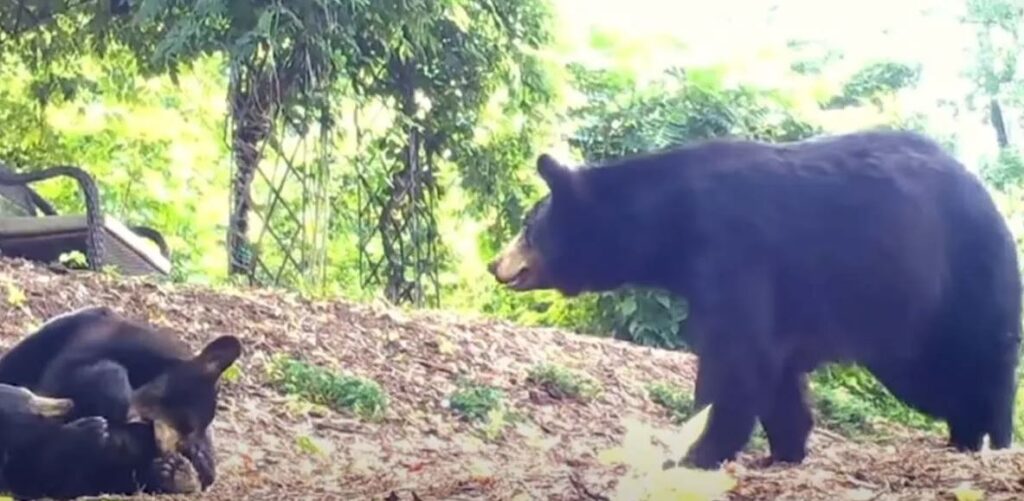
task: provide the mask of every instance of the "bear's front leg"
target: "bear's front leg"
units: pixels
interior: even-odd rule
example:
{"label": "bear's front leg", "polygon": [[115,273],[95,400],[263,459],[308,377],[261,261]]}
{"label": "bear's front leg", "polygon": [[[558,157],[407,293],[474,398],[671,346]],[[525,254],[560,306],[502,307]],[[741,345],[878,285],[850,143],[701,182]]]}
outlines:
{"label": "bear's front leg", "polygon": [[773,300],[770,274],[735,261],[729,262],[720,254],[700,268],[699,280],[690,299],[690,323],[699,360],[695,400],[699,408],[712,403],[705,430],[683,460],[685,464],[704,469],[716,469],[722,462],[734,459],[747,443],[760,413],[769,407],[781,370],[781,355],[772,344],[773,320]]}
{"label": "bear's front leg", "polygon": [[755,426],[757,410],[756,402],[757,398],[756,392],[742,387],[751,387],[751,377],[742,373],[751,372],[739,367],[732,368],[720,361],[703,360],[699,370],[706,394],[712,405],[705,430],[683,460],[684,464],[703,469],[715,469],[723,462],[734,459],[747,443]]}
{"label": "bear's front leg", "polygon": [[187,458],[177,452],[155,458],[152,462],[146,476],[147,481],[144,491],[148,493],[159,494],[193,494],[201,491],[201,484],[194,466]]}
{"label": "bear's front leg", "polygon": [[203,490],[209,487],[216,479],[216,461],[211,430],[207,429],[197,438],[189,442],[181,452],[191,463],[194,467]]}

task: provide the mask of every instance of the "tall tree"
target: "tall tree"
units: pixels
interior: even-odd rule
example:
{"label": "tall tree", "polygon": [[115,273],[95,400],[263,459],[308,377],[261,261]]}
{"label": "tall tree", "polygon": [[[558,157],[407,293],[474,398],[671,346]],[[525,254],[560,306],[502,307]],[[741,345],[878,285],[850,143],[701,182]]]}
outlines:
{"label": "tall tree", "polygon": [[[356,99],[378,99],[398,113],[394,124],[403,139],[396,144],[379,143],[377,147],[401,169],[386,172],[384,185],[367,187],[378,195],[374,223],[389,263],[383,279],[391,299],[421,301],[422,292],[410,293],[407,250],[423,240],[437,241],[436,231],[402,222],[410,218],[433,219],[423,201],[437,191],[434,169],[439,158],[465,168],[465,173],[498,158],[500,148],[481,147],[472,141],[482,110],[496,92],[503,91],[509,115],[526,115],[516,139],[522,142],[550,94],[536,51],[549,40],[547,1],[495,2],[484,0],[382,0],[378,1],[304,0],[143,0],[131,3],[127,16],[116,16],[110,11],[125,12],[124,5],[102,2],[0,0],[0,52],[14,53],[28,61],[39,78],[41,94],[74,91],[76,57],[103,52],[114,45],[135,55],[140,71],[176,75],[183,66],[204,55],[224,54],[230,68],[229,102],[234,170],[228,240],[231,273],[247,273],[252,265],[248,239],[252,183],[275,124],[284,120],[300,133],[313,124],[329,128],[336,118],[330,104],[343,92]],[[437,258],[415,267],[413,275],[437,270]],[[487,196],[486,183],[466,183],[472,194]],[[517,162],[530,152],[519,148]]]}
{"label": "tall tree", "polygon": [[969,98],[974,99],[979,97],[987,101],[989,120],[998,146],[1002,151],[1012,144],[1006,122],[1008,108],[1019,112],[1022,98],[1021,76],[1018,69],[1024,23],[1024,0],[967,0],[964,21],[975,27],[976,39],[974,63],[969,72],[977,87]]}

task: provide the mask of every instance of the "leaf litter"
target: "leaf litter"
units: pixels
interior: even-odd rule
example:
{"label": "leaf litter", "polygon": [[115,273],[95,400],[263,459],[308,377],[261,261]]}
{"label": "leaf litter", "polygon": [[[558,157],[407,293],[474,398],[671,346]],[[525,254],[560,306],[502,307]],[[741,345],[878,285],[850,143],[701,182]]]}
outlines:
{"label": "leaf litter", "polygon": [[[149,280],[80,272],[61,272],[20,260],[0,259],[0,320],[0,347],[5,349],[51,316],[89,305],[107,305],[131,317],[173,329],[195,348],[222,333],[241,337],[246,351],[224,382],[214,428],[219,479],[209,491],[197,496],[160,496],[154,499],[258,500],[267,499],[614,499],[972,500],[1018,499],[1024,496],[1024,453],[1016,449],[964,455],[947,450],[942,437],[906,430],[890,442],[856,443],[823,429],[812,433],[809,456],[802,465],[763,465],[764,454],[747,453],[715,473],[661,467],[680,458],[703,420],[700,413],[684,426],[674,424],[668,412],[647,398],[646,388],[652,383],[668,383],[692,390],[696,369],[694,356],[545,328],[528,328],[486,318],[441,311],[403,311],[380,304],[306,300],[290,293],[260,289],[234,290],[154,283]],[[268,379],[268,363],[282,353],[337,372],[375,380],[388,392],[388,407],[382,421],[370,422],[320,406],[305,404],[275,390]],[[517,415],[500,434],[482,434],[477,424],[462,421],[443,405],[462,379],[485,382],[506,394],[508,408]],[[602,391],[589,401],[539,399],[527,379],[530,368],[543,363],[558,364],[586,374],[599,382]]]}

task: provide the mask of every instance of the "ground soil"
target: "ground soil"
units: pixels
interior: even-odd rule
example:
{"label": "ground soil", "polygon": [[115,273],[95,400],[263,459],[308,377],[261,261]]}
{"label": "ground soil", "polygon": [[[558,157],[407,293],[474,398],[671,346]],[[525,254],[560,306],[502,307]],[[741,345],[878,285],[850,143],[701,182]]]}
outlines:
{"label": "ground soil", "polygon": [[[264,290],[223,290],[169,285],[81,272],[59,272],[25,262],[0,260],[0,346],[6,348],[51,316],[86,305],[106,304],[129,316],[175,329],[196,348],[221,333],[236,334],[246,345],[237,377],[223,383],[221,408],[214,424],[220,477],[209,491],[186,499],[614,499],[618,480],[632,471],[630,466],[602,461],[602,452],[622,445],[631,422],[670,436],[677,428],[666,411],[648,398],[646,386],[657,381],[692,389],[696,360],[685,353],[663,351],[551,329],[528,328],[488,319],[435,311],[409,312],[393,308],[340,301],[311,302],[289,294]],[[813,434],[811,455],[802,466],[760,466],[764,453],[748,453],[726,468],[737,480],[727,499],[956,499],[982,493],[986,499],[1024,499],[1024,452],[960,454],[944,450],[942,436],[904,432],[888,443],[851,441],[824,429]],[[382,422],[366,422],[351,415],[300,405],[268,384],[266,365],[272,355],[284,353],[342,373],[374,379],[386,389],[390,404]],[[502,388],[510,406],[521,417],[495,438],[486,436],[479,425],[461,420],[448,407],[447,398],[463,378]],[[544,361],[584,372],[601,383],[602,392],[589,403],[557,398],[525,380],[529,368]],[[683,452],[650,440],[624,455],[637,464],[676,458]]]}

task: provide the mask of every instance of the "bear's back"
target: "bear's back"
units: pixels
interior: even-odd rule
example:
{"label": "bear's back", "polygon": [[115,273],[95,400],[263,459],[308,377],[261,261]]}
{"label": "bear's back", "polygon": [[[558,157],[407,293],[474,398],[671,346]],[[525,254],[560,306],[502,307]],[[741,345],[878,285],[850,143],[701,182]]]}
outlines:
{"label": "bear's back", "polygon": [[0,382],[35,388],[54,370],[62,371],[79,363],[86,363],[107,359],[125,366],[131,376],[133,386],[141,385],[174,365],[191,357],[188,347],[173,333],[160,329],[153,329],[122,317],[105,308],[91,310],[79,310],[54,318],[37,331],[27,336],[0,358]]}

